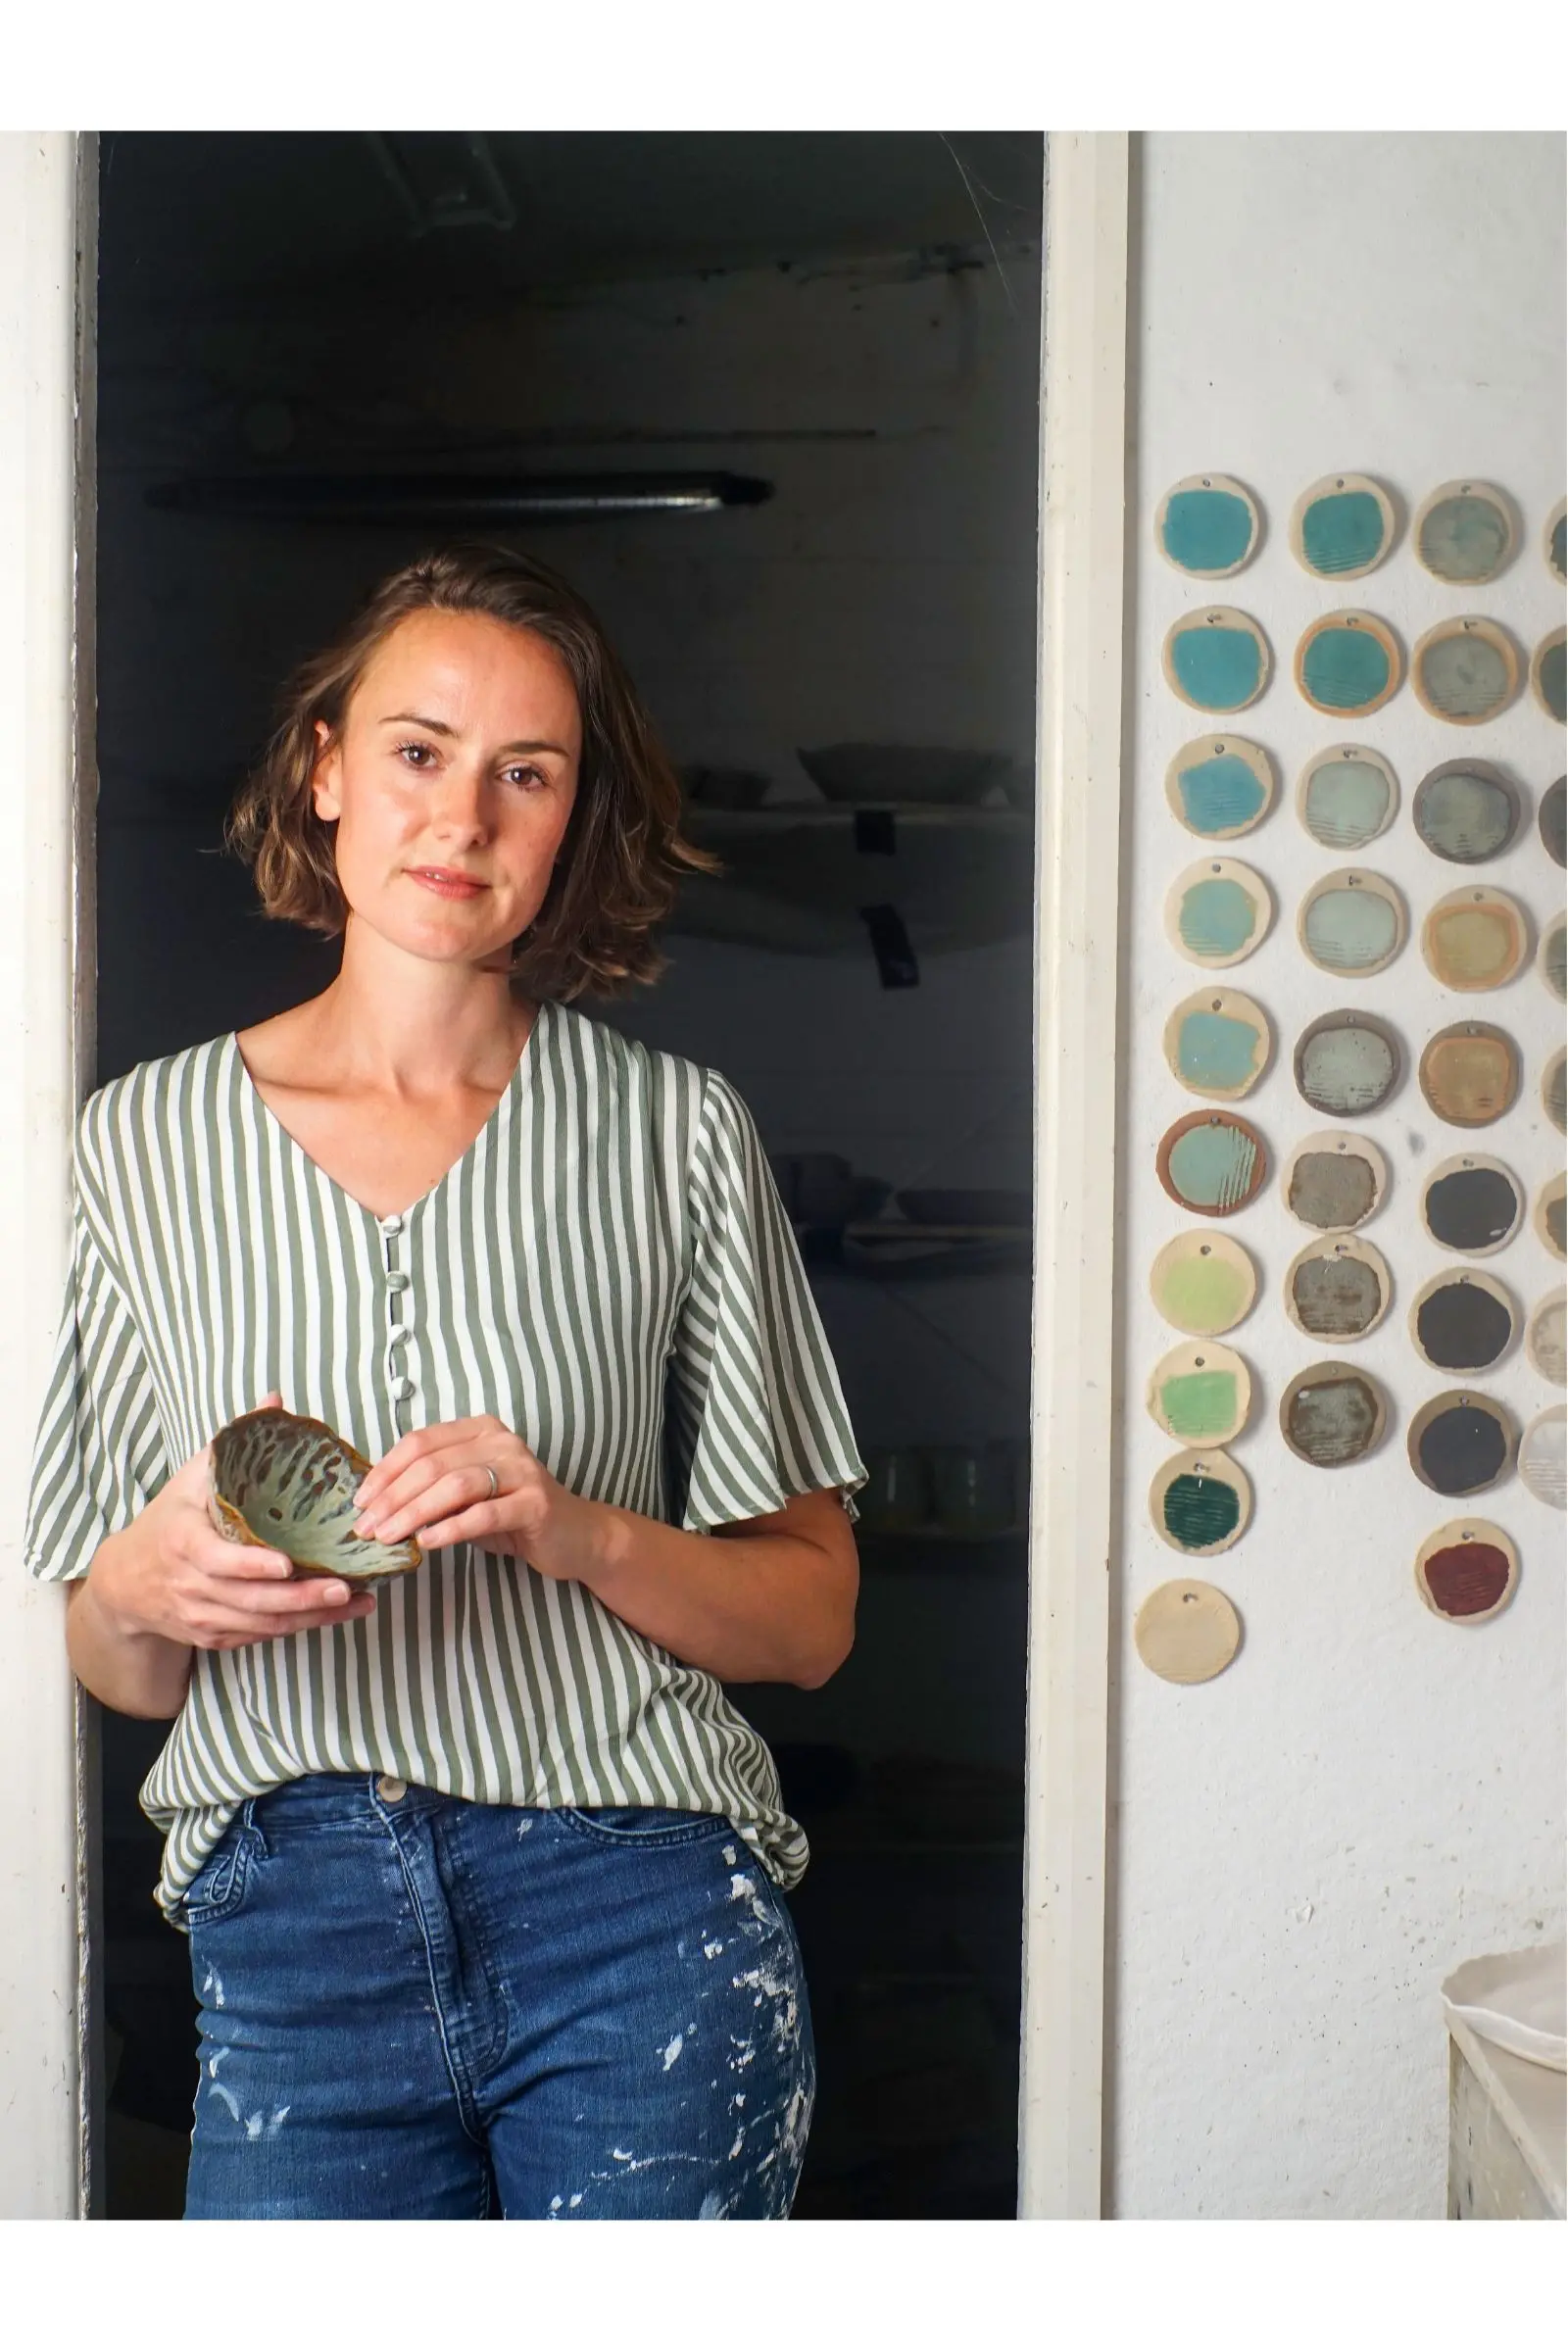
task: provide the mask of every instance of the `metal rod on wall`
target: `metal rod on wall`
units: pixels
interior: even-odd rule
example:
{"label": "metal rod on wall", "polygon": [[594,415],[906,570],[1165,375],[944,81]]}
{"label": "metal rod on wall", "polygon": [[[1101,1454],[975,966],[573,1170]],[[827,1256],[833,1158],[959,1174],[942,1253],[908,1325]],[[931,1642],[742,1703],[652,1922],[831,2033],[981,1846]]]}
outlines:
{"label": "metal rod on wall", "polygon": [[493,519],[570,520],[638,514],[704,514],[762,504],[773,496],[773,485],[761,478],[728,473],[625,473],[520,477],[366,474],[190,476],[154,484],[146,492],[148,505],[174,512],[275,519],[369,522],[469,522]]}

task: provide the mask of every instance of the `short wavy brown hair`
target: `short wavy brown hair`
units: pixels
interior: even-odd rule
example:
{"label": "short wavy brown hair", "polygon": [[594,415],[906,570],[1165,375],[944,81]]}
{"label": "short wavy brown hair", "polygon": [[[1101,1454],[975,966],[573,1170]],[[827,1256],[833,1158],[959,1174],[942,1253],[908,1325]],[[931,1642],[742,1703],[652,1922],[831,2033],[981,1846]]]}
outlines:
{"label": "short wavy brown hair", "polygon": [[582,722],[583,745],[576,795],[560,856],[539,912],[514,946],[510,974],[532,995],[569,1001],[582,993],[611,998],[655,980],[668,963],[650,936],[668,913],[684,871],[722,872],[720,860],[681,837],[682,789],[635,687],[591,609],[560,574],[502,545],[471,544],[427,554],[381,580],[339,639],[301,666],[286,691],[281,717],[258,766],[237,795],[224,828],[224,846],[251,865],[266,915],[334,937],[346,928],[348,909],[337,877],[332,824],[316,813],[310,785],[322,748],[315,730],[319,719],[336,738],[355,691],[374,653],[402,620],[421,611],[483,615],[533,633],[557,650],[573,680]]}

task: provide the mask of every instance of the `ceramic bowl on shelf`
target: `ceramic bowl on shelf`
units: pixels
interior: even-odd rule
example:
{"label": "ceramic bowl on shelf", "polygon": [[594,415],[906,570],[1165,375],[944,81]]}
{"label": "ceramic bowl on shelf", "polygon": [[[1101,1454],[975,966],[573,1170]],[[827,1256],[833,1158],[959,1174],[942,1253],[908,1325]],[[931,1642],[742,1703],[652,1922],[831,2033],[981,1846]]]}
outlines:
{"label": "ceramic bowl on shelf", "polygon": [[926,747],[849,743],[799,751],[796,757],[828,800],[855,804],[974,804],[995,784],[1004,785],[1015,764],[1006,754]]}

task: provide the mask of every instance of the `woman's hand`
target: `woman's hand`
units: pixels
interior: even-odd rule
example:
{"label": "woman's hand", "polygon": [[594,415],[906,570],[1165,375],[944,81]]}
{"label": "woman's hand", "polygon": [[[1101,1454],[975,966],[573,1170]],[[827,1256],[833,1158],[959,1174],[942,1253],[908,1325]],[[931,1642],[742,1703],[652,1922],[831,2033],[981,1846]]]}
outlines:
{"label": "woman's hand", "polygon": [[460,1544],[521,1560],[546,1578],[576,1580],[632,1629],[686,1662],[732,1681],[784,1681],[814,1689],[836,1670],[851,1646],[858,1575],[855,1542],[837,1490],[792,1495],[777,1510],[705,1536],[575,1493],[559,1483],[515,1434],[489,1415],[411,1431],[368,1472],[358,1490],[358,1533],[393,1543],[414,1534],[429,1549]]}
{"label": "woman's hand", "polygon": [[601,1506],[576,1495],[555,1479],[521,1441],[493,1415],[431,1425],[403,1435],[365,1478],[355,1495],[361,1509],[354,1532],[393,1544],[413,1534],[428,1549],[464,1544],[506,1556],[521,1558],[545,1575],[565,1579],[583,1573],[593,1521]]}
{"label": "woman's hand", "polygon": [[[375,1598],[337,1580],[296,1579],[289,1559],[281,1551],[230,1542],[213,1526],[207,1502],[211,1446],[190,1457],[124,1532],[99,1548],[86,1581],[106,1631],[131,1637],[155,1635],[167,1642],[210,1650],[224,1650],[306,1629],[356,1621],[373,1610]],[[282,1404],[275,1391],[263,1399],[263,1406]]]}

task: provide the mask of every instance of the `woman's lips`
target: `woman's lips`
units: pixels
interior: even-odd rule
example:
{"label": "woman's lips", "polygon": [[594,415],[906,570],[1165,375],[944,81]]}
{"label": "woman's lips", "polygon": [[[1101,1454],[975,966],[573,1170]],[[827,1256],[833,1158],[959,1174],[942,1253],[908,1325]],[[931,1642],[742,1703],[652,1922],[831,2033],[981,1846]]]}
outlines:
{"label": "woman's lips", "polygon": [[407,869],[411,877],[422,886],[436,895],[453,900],[473,898],[489,887],[482,882],[427,869]]}

